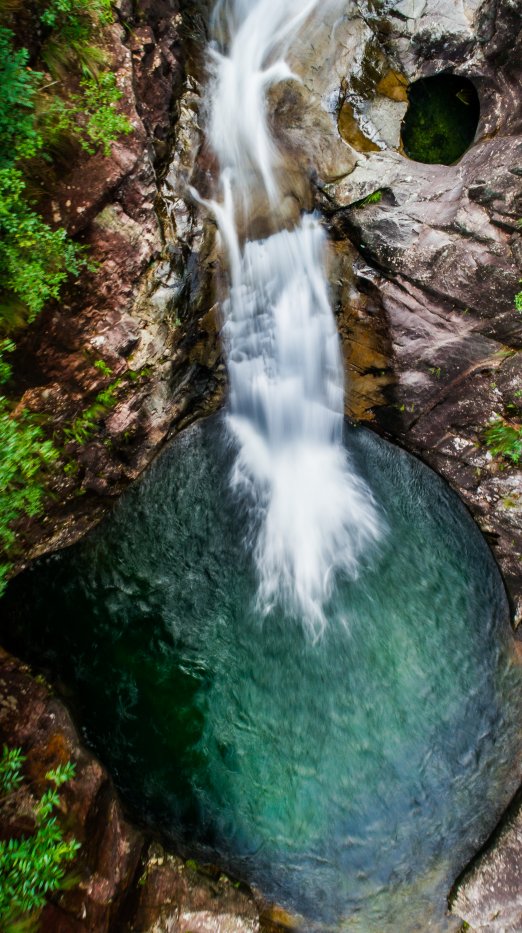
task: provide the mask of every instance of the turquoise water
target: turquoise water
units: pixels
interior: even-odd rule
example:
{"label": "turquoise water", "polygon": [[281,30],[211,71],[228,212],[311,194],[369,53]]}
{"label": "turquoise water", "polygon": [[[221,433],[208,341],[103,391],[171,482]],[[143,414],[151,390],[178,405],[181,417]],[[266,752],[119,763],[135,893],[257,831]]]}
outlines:
{"label": "turquoise water", "polygon": [[329,607],[326,634],[314,644],[303,625],[276,612],[261,619],[254,609],[256,579],[241,537],[249,504],[231,499],[226,482],[233,453],[223,442],[224,423],[216,417],[183,433],[121,501],[111,517],[80,546],[45,560],[12,584],[3,605],[12,643],[31,642],[32,657],[66,687],[87,740],[111,770],[127,802],[140,819],[203,860],[218,860],[280,903],[307,916],[304,930],[356,930],[365,933],[453,930],[458,925],[446,915],[446,894],[455,876],[491,830],[516,781],[515,759],[520,760],[520,672],[511,659],[507,606],[500,578],[486,545],[461,503],[431,471],[398,449],[362,430],[347,430],[347,445],[379,504],[387,530],[379,547],[368,553],[357,582],[340,580]]}

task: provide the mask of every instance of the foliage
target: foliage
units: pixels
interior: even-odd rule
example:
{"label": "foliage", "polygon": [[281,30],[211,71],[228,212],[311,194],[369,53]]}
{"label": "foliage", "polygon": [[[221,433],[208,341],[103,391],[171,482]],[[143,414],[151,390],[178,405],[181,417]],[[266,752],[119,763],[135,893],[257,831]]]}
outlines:
{"label": "foliage", "polygon": [[[112,142],[132,127],[116,106],[121,97],[114,74],[107,70],[105,55],[97,42],[97,29],[112,19],[110,0],[41,0],[39,7],[40,28],[34,31],[42,38],[39,56],[57,80],[49,83],[49,76],[32,68],[28,49],[17,48],[14,32],[0,24],[0,384],[7,382],[12,371],[5,356],[15,349],[7,335],[32,322],[49,300],[58,299],[64,282],[89,265],[84,249],[73,242],[64,229],[52,229],[37,211],[29,194],[37,167],[51,162],[65,134],[89,153],[101,151],[108,156]],[[24,516],[37,516],[43,508],[45,470],[59,457],[57,451],[44,434],[36,415],[26,412],[13,414],[13,406],[4,395],[0,395],[0,552],[4,552],[4,563],[0,564],[0,595],[4,587],[15,542],[14,524]],[[114,401],[110,386],[73,426],[73,433],[85,439],[93,432],[100,417]],[[11,21],[17,11],[17,0],[0,0],[2,24]]]}
{"label": "foliage", "polygon": [[517,465],[522,459],[522,427],[518,424],[509,422],[503,418],[498,417],[484,430],[484,437],[486,445],[493,455],[502,457],[509,460]]}
{"label": "foliage", "polygon": [[90,154],[102,149],[104,156],[109,156],[112,142],[120,136],[132,133],[132,126],[126,116],[118,112],[116,105],[123,95],[116,85],[116,76],[110,72],[105,72],[97,77],[89,76],[82,79],[80,83],[81,93],[71,93],[65,100],[55,94],[41,117],[46,138],[51,146],[55,145],[64,134],[79,141],[82,148]]}
{"label": "foliage", "polygon": [[[15,534],[11,525],[24,515],[35,516],[41,512],[44,494],[42,479],[45,469],[58,458],[58,454],[51,441],[47,440],[35,416],[28,412],[23,412],[14,418],[7,398],[0,394],[0,551],[9,552],[15,541]],[[14,350],[13,341],[5,339],[0,341],[0,382],[6,382],[10,376],[10,367],[3,355]],[[4,589],[9,565],[4,562],[0,567],[0,596]]]}
{"label": "foliage", "polygon": [[112,22],[111,0],[49,0],[47,7],[41,16],[41,23],[65,34],[70,38],[88,38],[92,29],[92,25],[97,23],[103,24]]}
{"label": "foliage", "polygon": [[38,72],[31,71],[28,67],[29,52],[25,49],[15,50],[13,46],[13,33],[0,25],[0,87],[3,91],[0,95],[0,167],[13,164],[17,159],[32,157],[41,147],[41,137],[36,128],[34,112],[34,98],[41,76]]}
{"label": "foliage", "polygon": [[110,377],[112,374],[112,370],[106,362],[102,359],[98,359],[94,361],[94,367],[104,375]]}
{"label": "foliage", "polygon": [[84,74],[95,76],[106,60],[103,51],[91,41],[98,27],[112,21],[111,0],[50,0],[41,16],[41,22],[49,31],[42,49],[42,58],[54,78],[60,78],[79,65]]}
{"label": "foliage", "polygon": [[[0,922],[5,930],[19,929],[25,916],[44,907],[47,895],[62,887],[66,876],[65,864],[74,858],[81,845],[73,838],[67,840],[53,812],[60,804],[58,788],[73,778],[75,772],[74,765],[70,762],[46,773],[46,779],[51,785],[43,794],[34,807],[35,830],[32,835],[0,840]],[[25,759],[20,748],[10,749],[5,746],[0,761],[0,812],[12,805],[24,781],[22,769]]]}
{"label": "foliage", "polygon": [[353,203],[352,207],[358,208],[362,208],[368,205],[378,203],[382,200],[383,194],[382,189],[378,189],[365,197]]}
{"label": "foliage", "polygon": [[0,169],[0,327],[11,330],[34,319],[50,299],[58,298],[62,284],[69,275],[78,275],[82,266],[87,264],[83,250],[71,241],[63,228],[52,230],[28,204],[25,194],[25,183],[21,172],[15,167]]}
{"label": "foliage", "polygon": [[110,410],[117,402],[117,392],[123,379],[118,378],[106,388],[97,394],[93,403],[73,421],[69,427],[65,429],[64,433],[66,437],[80,444],[85,444],[94,433],[100,421],[107,415]]}
{"label": "foliage", "polygon": [[[45,92],[44,75],[29,68],[29,51],[15,48],[13,31],[0,26],[0,327],[10,331],[32,321],[48,300],[58,297],[61,286],[69,275],[77,276],[86,260],[82,250],[70,240],[63,229],[52,230],[32,207],[27,192],[26,176],[28,161],[37,158],[50,160],[53,149],[64,134],[78,140],[83,149],[92,154],[101,149],[107,157],[113,140],[133,130],[129,122],[116,106],[121,97],[114,74],[108,71],[97,74],[86,72],[80,79],[78,92],[70,92],[65,96]],[[105,0],[51,0],[42,15],[42,23],[70,49],[73,42],[86,42],[95,25],[110,20],[110,2]],[[74,67],[79,59],[75,50]]]}
{"label": "foliage", "polygon": [[514,305],[517,312],[522,313],[522,291],[519,291],[514,297]]}

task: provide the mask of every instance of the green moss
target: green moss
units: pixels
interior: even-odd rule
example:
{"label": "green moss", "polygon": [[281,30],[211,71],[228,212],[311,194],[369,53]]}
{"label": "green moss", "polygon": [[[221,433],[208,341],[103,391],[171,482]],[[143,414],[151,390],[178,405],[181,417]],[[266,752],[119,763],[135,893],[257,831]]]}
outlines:
{"label": "green moss", "polygon": [[452,164],[462,156],[474,139],[479,117],[480,109],[477,92],[471,82],[464,78],[453,75],[442,74],[419,80],[411,85],[408,92],[409,106],[402,125],[402,140],[405,153],[416,161],[427,163]]}
{"label": "green moss", "polygon": [[513,422],[509,422],[502,417],[498,417],[484,430],[484,439],[487,447],[493,455],[498,456],[517,464],[522,460],[522,426]]}

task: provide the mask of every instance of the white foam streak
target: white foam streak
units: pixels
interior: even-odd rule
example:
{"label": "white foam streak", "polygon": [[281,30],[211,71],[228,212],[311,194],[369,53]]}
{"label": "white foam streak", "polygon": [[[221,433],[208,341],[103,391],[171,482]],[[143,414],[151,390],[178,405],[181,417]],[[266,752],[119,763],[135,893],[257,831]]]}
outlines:
{"label": "white foam streak", "polygon": [[317,4],[317,0],[234,0],[219,5],[232,30],[228,55],[214,52],[215,74],[212,90],[210,140],[221,164],[222,202],[205,202],[216,218],[230,263],[230,294],[224,305],[224,334],[230,381],[229,424],[238,442],[239,451],[232,476],[233,485],[247,491],[253,506],[253,547],[259,578],[258,602],[265,613],[277,605],[305,618],[317,636],[325,625],[324,607],[331,594],[337,572],[356,577],[362,552],[379,537],[379,516],[368,489],[354,471],[342,443],[344,386],[341,354],[325,276],[325,238],[317,217],[305,216],[298,227],[240,245],[235,211],[241,210],[241,219],[260,185],[273,204],[281,197],[277,182],[278,154],[267,127],[266,90],[271,83],[292,77],[283,57],[285,47]]}
{"label": "white foam streak", "polygon": [[285,45],[317,4],[317,0],[253,0],[249,3],[235,1],[228,5],[228,18],[234,30],[227,56],[211,49],[215,67],[215,85],[213,89],[209,133],[222,169],[229,169],[235,181],[237,191],[247,202],[255,182],[255,176],[259,175],[271,201],[277,202],[278,192],[274,177],[274,168],[277,152],[267,126],[266,111],[266,92],[271,85],[294,76],[283,58],[272,58],[277,54],[283,54]]}

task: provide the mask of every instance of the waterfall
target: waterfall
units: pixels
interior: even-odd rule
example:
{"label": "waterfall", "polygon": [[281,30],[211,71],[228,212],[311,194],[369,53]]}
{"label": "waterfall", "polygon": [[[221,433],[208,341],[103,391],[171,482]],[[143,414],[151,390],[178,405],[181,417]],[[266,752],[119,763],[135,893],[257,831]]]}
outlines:
{"label": "waterfall", "polygon": [[[290,42],[313,12],[318,0],[218,0],[212,23],[219,40],[210,49],[214,72],[210,90],[209,138],[219,162],[221,198],[207,203],[215,215],[229,263],[230,291],[223,305],[223,332],[230,382],[228,423],[239,447],[231,478],[232,485],[248,493],[252,517],[247,536],[252,545],[259,579],[258,602],[264,614],[277,605],[307,621],[317,637],[325,626],[325,608],[338,572],[356,577],[361,555],[379,536],[380,518],[369,490],[355,472],[342,441],[344,384],[339,341],[329,299],[325,268],[326,239],[317,216],[305,215],[290,228],[279,207],[284,199],[284,164],[269,130],[266,108],[266,91],[277,82],[295,78],[283,57]],[[269,235],[257,240],[248,229],[263,210]]]}

